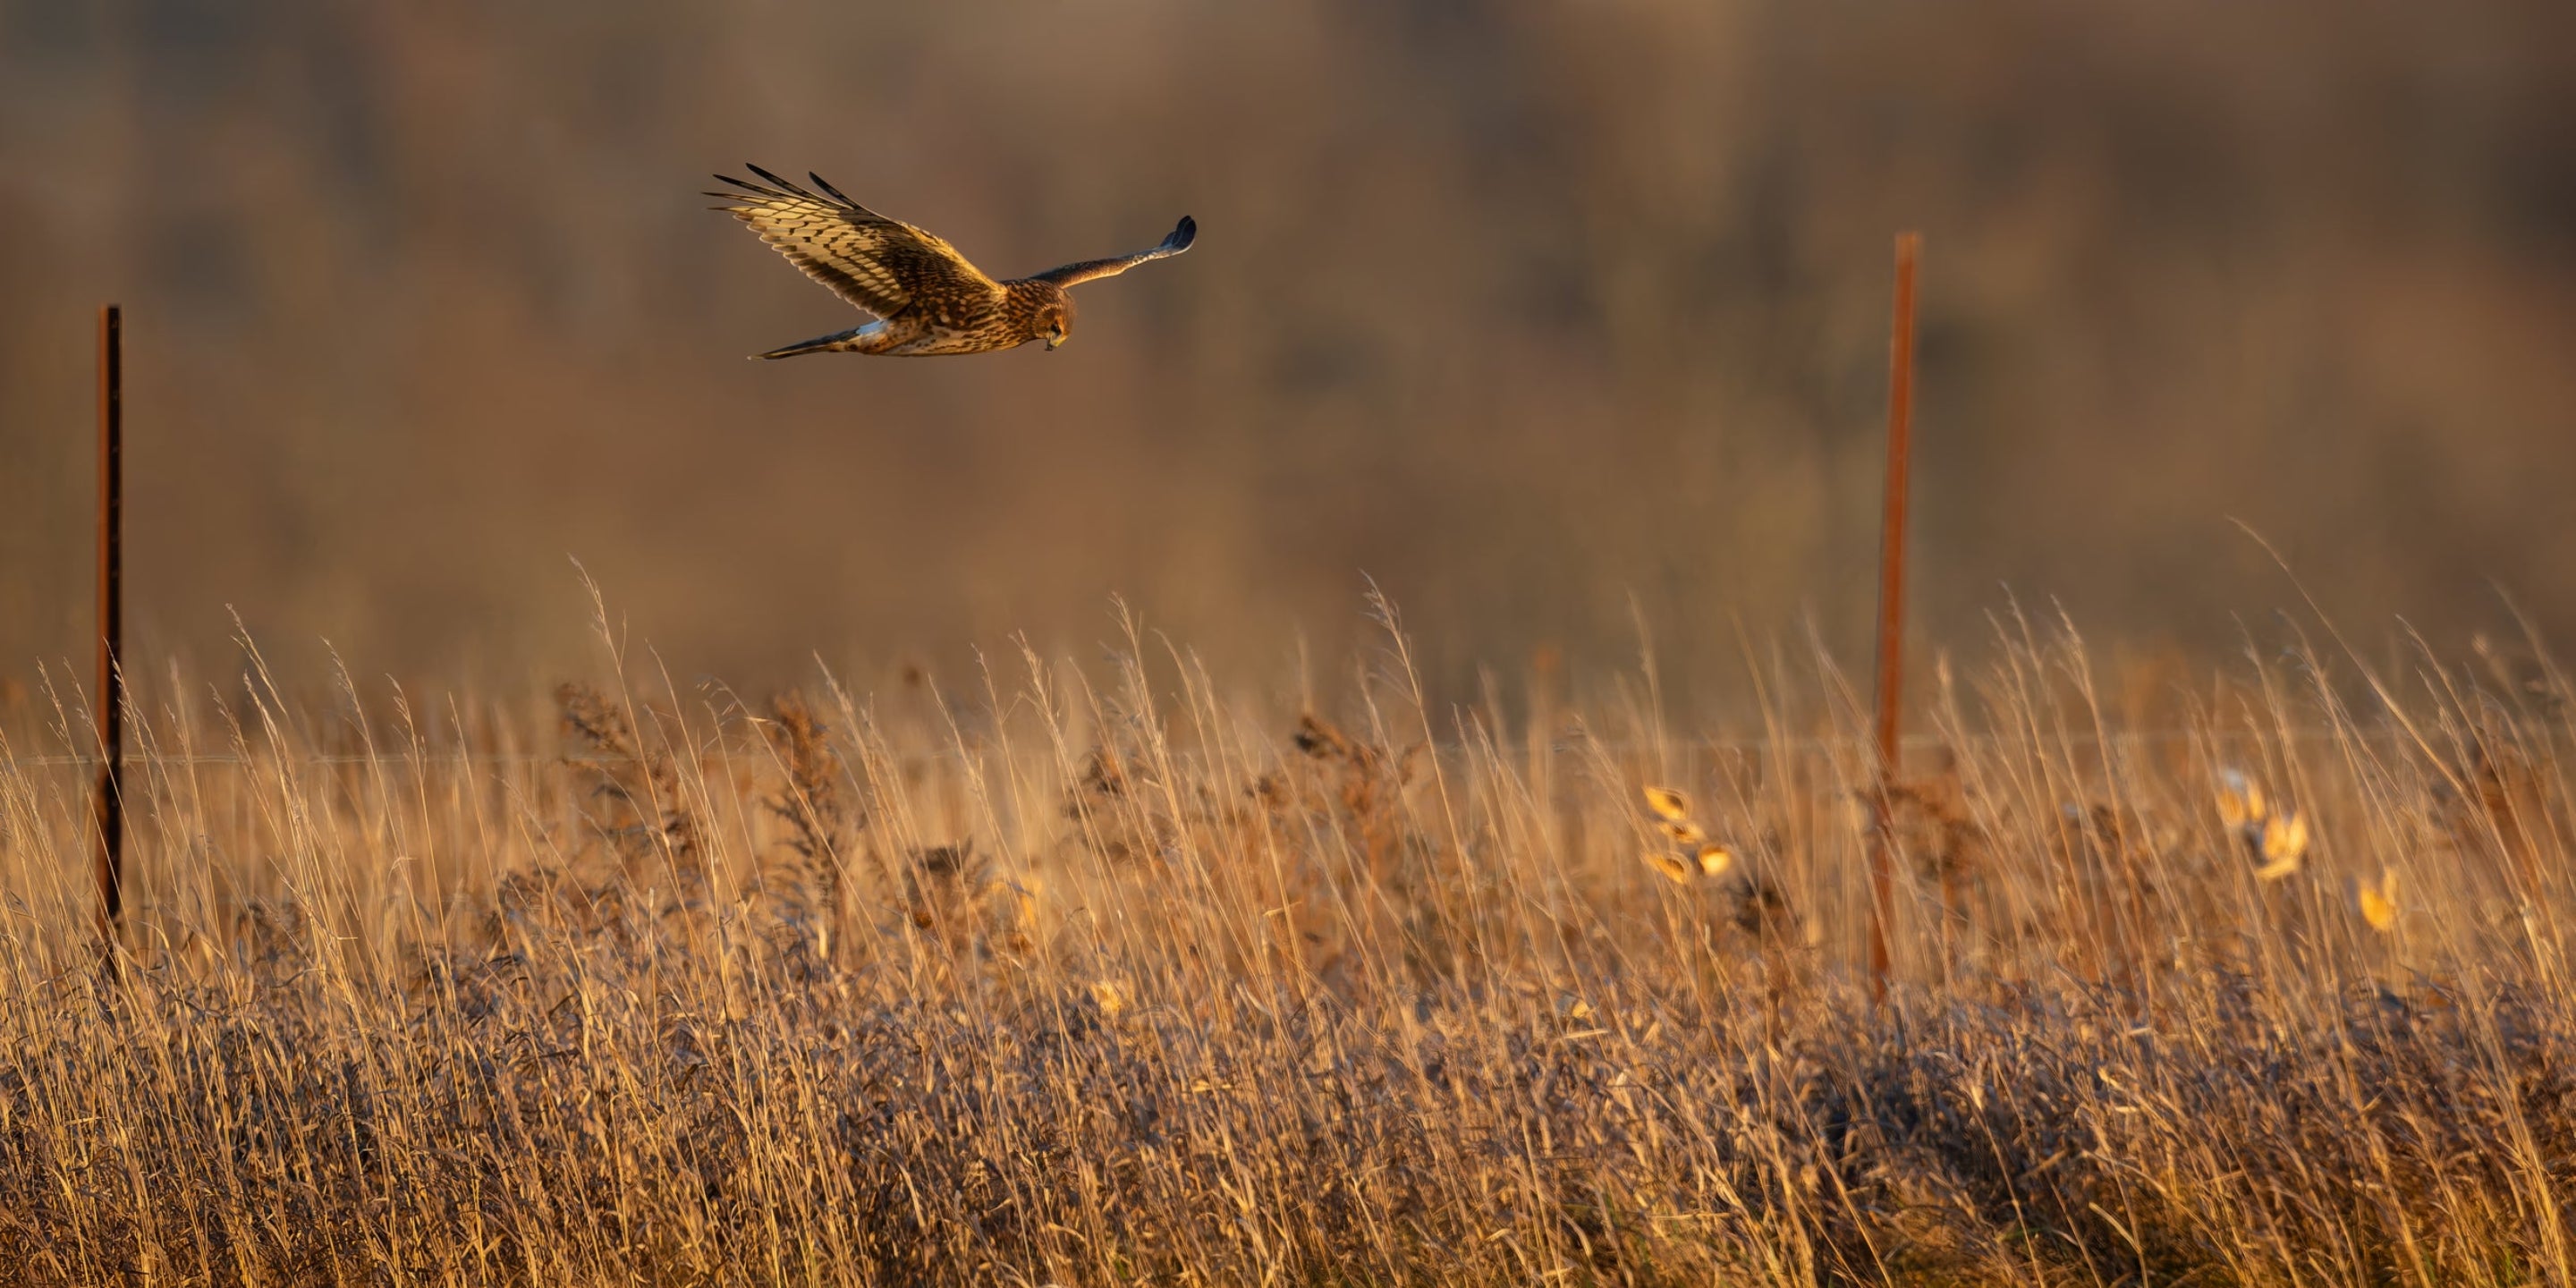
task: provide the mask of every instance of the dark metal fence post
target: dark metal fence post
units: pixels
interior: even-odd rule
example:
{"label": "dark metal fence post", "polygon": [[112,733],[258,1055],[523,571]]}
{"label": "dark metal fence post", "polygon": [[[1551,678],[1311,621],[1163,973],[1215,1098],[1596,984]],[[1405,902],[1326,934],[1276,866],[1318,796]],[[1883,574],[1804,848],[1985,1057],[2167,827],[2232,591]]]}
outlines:
{"label": "dark metal fence post", "polygon": [[122,857],[125,815],[123,795],[122,727],[125,702],[121,660],[122,352],[121,308],[111,303],[101,308],[99,328],[99,461],[98,700],[97,723],[102,757],[96,789],[98,928],[104,944],[115,936],[122,912]]}

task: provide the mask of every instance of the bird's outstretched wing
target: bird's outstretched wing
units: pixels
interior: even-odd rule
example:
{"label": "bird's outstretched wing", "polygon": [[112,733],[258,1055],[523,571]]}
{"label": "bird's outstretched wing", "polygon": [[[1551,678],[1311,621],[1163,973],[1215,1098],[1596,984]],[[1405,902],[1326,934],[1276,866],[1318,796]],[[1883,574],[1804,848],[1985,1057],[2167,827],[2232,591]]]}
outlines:
{"label": "bird's outstretched wing", "polygon": [[892,317],[920,299],[968,306],[999,300],[1003,290],[942,239],[920,228],[876,214],[852,201],[818,175],[808,175],[819,194],[755,166],[748,167],[765,185],[719,175],[714,177],[740,191],[706,193],[733,203],[715,208],[733,214],[808,275],[850,303],[880,317]]}
{"label": "bird's outstretched wing", "polygon": [[1184,216],[1171,234],[1153,248],[1136,254],[1071,263],[1035,275],[1029,280],[1045,281],[1061,287],[1069,287],[1085,281],[1113,276],[1145,262],[1177,255],[1187,250],[1194,241],[1196,226],[1194,218]]}

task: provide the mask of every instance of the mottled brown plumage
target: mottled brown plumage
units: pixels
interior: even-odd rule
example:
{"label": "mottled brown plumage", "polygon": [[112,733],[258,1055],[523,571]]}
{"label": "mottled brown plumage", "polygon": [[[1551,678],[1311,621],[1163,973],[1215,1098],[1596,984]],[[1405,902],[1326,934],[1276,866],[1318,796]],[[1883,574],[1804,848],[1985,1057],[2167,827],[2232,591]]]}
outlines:
{"label": "mottled brown plumage", "polygon": [[952,355],[991,352],[1044,338],[1052,350],[1069,334],[1072,305],[1066,288],[1188,250],[1195,236],[1195,221],[1187,216],[1159,245],[1138,254],[1072,263],[1021,279],[997,282],[980,271],[944,240],[920,228],[879,215],[853,202],[817,175],[809,175],[815,192],[751,166],[765,185],[716,175],[739,192],[709,192],[734,204],[716,207],[734,215],[811,277],[878,321],[755,356],[772,359],[822,351],[894,356]]}

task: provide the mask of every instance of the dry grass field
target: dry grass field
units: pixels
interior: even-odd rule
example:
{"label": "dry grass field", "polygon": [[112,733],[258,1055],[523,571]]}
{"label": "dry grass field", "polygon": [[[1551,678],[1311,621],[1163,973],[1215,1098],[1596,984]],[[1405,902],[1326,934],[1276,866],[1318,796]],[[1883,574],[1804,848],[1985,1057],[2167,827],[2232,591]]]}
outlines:
{"label": "dry grass field", "polygon": [[77,695],[0,748],[0,1275],[21,1283],[1819,1284],[2565,1284],[2576,1271],[2576,993],[2568,980],[2570,687],[2533,653],[2371,665],[2341,648],[2262,650],[2206,675],[2104,675],[2071,631],[2016,624],[1978,673],[1939,676],[1892,804],[1894,983],[1873,1007],[1865,968],[1872,773],[1849,690],[1828,666],[1762,660],[1760,716],[1740,731],[1675,728],[1653,675],[1498,679],[1482,708],[1426,711],[1394,630],[1318,708],[1231,687],[1146,631],[1107,669],[998,657],[981,692],[943,693],[918,677],[870,694],[830,679],[768,699],[673,682],[646,656],[541,701],[416,701],[381,685],[142,685],[130,918],[112,968],[93,946]]}
{"label": "dry grass field", "polygon": [[[2016,1285],[2085,1288],[2576,1285],[2576,689],[2542,644],[2576,634],[2576,3],[2558,0],[1817,4],[1809,0],[1133,0],[1120,4],[0,0],[0,1285],[1248,1285]],[[747,163],[829,180],[1007,277],[1204,224],[1188,258],[1085,293],[1073,346],[948,363],[742,357],[860,321],[698,195]],[[1866,678],[1893,387],[1914,404],[1904,622],[1916,639],[1902,756],[1880,764]],[[124,915],[101,926],[91,681],[106,616],[127,667]],[[98,451],[97,310],[114,303],[122,448]],[[1894,362],[1889,240],[1911,230],[1925,249]],[[93,566],[94,507],[113,490],[122,573]]]}

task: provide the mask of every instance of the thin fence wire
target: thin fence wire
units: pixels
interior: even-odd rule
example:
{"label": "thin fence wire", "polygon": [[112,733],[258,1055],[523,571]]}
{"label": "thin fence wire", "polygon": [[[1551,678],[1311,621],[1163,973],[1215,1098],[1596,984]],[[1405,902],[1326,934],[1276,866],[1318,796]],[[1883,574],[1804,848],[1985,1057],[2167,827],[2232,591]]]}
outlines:
{"label": "thin fence wire", "polygon": [[[141,754],[137,761],[170,766],[269,764],[284,759],[302,765],[355,766],[412,760],[449,764],[604,766],[648,763],[657,757],[468,752],[404,748],[369,755],[337,753],[247,756],[236,753]],[[1660,751],[1756,753],[1777,750],[1812,752],[1863,749],[1871,744],[1864,734],[1735,739],[1669,739],[1661,743],[1634,739],[1563,738],[1548,743],[1551,753],[1596,748],[1617,755]],[[2353,732],[2317,727],[2285,730],[2209,729],[2172,729],[2054,734],[2049,741],[2082,746],[2165,746],[2203,742],[2327,742],[2356,736]],[[2010,734],[1981,734],[1952,737],[1929,732],[1904,735],[1899,745],[1908,752],[2017,743],[2026,739]],[[38,755],[0,758],[0,767],[96,767],[101,758],[89,755]],[[900,763],[963,761],[969,753],[952,748],[896,753],[893,758]],[[1436,743],[1433,749],[1445,755],[1462,754],[1480,745],[1453,740]],[[2360,733],[2364,741],[2399,741],[2399,730]]]}

